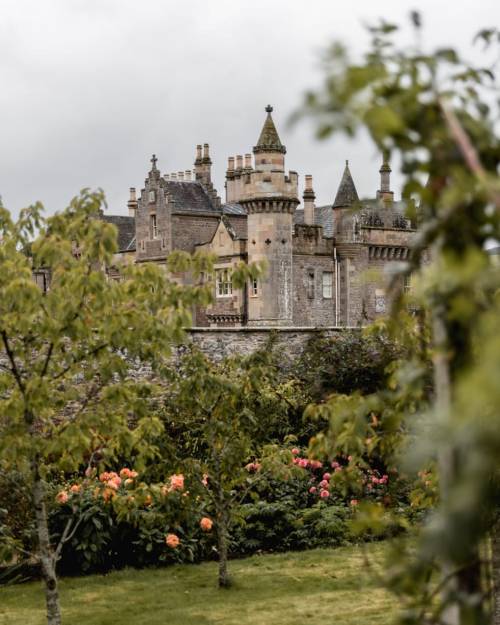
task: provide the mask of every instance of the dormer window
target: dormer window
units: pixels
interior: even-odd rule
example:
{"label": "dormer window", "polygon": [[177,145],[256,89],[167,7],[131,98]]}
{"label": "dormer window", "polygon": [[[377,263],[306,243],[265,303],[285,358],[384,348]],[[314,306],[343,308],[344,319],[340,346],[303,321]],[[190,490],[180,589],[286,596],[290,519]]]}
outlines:
{"label": "dormer window", "polygon": [[150,214],[150,235],[151,239],[155,239],[158,237],[158,233],[157,222],[156,214],[152,214],[151,216]]}
{"label": "dormer window", "polygon": [[154,190],[150,190],[148,194],[148,199],[149,203],[154,203],[156,200],[156,195]]}

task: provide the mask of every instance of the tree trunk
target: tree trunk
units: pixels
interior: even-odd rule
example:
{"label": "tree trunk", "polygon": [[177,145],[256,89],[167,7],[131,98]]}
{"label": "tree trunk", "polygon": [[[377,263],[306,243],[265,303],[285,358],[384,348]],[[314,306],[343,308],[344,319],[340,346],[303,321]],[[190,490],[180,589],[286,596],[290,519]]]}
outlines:
{"label": "tree trunk", "polygon": [[219,588],[227,588],[232,584],[228,572],[228,553],[229,531],[229,515],[222,488],[219,486],[217,494],[216,512],[217,518],[217,529],[218,551],[219,564],[218,581]]}
{"label": "tree trunk", "polygon": [[61,625],[61,616],[59,596],[56,572],[56,562],[55,555],[51,546],[49,532],[45,499],[45,490],[43,481],[40,476],[37,467],[34,471],[33,496],[41,565],[43,578],[45,583],[45,593],[46,599],[47,621],[48,625]]}
{"label": "tree trunk", "polygon": [[500,519],[498,519],[492,528],[491,541],[491,554],[492,566],[491,570],[493,590],[492,613],[492,625],[500,625]]}

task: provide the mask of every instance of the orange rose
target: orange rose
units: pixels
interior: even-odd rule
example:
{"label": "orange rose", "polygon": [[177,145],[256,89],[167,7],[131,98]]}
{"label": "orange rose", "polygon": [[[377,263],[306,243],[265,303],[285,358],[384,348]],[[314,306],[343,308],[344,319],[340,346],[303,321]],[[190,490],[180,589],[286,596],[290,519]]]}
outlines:
{"label": "orange rose", "polygon": [[177,548],[180,543],[180,540],[178,536],[174,534],[170,533],[165,537],[165,541],[168,547],[173,548],[173,549]]}
{"label": "orange rose", "polygon": [[213,526],[213,522],[210,518],[206,517],[203,517],[200,521],[200,525],[201,529],[205,532],[210,532]]}

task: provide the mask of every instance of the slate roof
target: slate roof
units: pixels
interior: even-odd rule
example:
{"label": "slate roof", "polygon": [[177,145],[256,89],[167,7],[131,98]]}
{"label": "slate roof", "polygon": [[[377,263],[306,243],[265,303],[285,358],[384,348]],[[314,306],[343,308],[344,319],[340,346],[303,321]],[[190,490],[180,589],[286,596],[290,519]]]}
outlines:
{"label": "slate roof", "polygon": [[[333,237],[333,211],[331,205],[325,206],[316,206],[314,212],[314,225],[319,225],[323,227],[323,235],[329,238]],[[300,224],[304,224],[304,213],[303,209],[297,209],[294,215],[294,223]]]}
{"label": "slate roof", "polygon": [[346,165],[344,171],[333,205],[334,208],[339,207],[347,207],[359,201],[359,198],[348,165],[348,161],[346,161]]}
{"label": "slate roof", "polygon": [[259,152],[280,152],[284,154],[286,153],[286,149],[281,142],[271,115],[273,109],[269,104],[266,108],[267,116],[265,121],[256,146],[254,148],[254,153]]}
{"label": "slate roof", "polygon": [[188,212],[221,212],[219,208],[214,207],[208,194],[200,182],[193,181],[163,181],[163,185],[171,200],[174,203],[173,212],[177,211]]}
{"label": "slate roof", "polygon": [[108,223],[114,224],[118,231],[118,246],[120,252],[127,251],[131,251],[135,250],[135,218],[131,216],[115,215],[103,215],[103,220]]}
{"label": "slate roof", "polygon": [[242,205],[235,203],[228,203],[223,205],[222,206],[222,212],[225,214],[238,214],[243,215],[247,214],[245,209]]}
{"label": "slate roof", "polygon": [[224,218],[230,225],[237,239],[242,239],[246,240],[248,238],[248,234],[247,219],[231,218],[231,215],[225,215]]}

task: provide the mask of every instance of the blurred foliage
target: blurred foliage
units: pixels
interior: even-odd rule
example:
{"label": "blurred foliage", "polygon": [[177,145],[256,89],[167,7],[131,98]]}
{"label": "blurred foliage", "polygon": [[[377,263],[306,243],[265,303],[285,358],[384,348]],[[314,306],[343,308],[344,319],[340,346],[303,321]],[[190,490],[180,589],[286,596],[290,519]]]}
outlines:
{"label": "blurred foliage", "polygon": [[[410,22],[415,44],[405,48],[397,43],[401,27],[384,22],[370,28],[371,45],[359,63],[352,60],[343,44],[334,44],[325,59],[326,81],[321,91],[308,93],[300,115],[312,115],[317,121],[318,135],[323,138],[340,131],[352,137],[363,127],[379,149],[398,158],[404,179],[403,193],[408,216],[419,223],[419,233],[410,260],[398,274],[412,275],[411,309],[419,312],[414,316],[406,314],[408,301],[393,282],[393,318],[385,322],[404,347],[404,359],[391,366],[387,389],[367,395],[333,396],[327,403],[309,407],[308,415],[329,420],[329,427],[310,442],[312,454],[352,453],[365,460],[375,454],[403,467],[417,478],[413,493],[415,505],[431,507],[414,552],[399,545],[388,564],[386,582],[405,602],[401,621],[407,624],[442,623],[448,625],[475,625],[491,623],[490,588],[484,579],[488,566],[480,559],[482,541],[492,527],[498,504],[498,459],[500,452],[500,418],[498,390],[500,359],[499,268],[485,250],[489,241],[499,241],[500,184],[498,170],[500,160],[498,87],[494,75],[500,39],[496,29],[483,29],[476,39],[483,47],[484,66],[474,67],[448,46],[424,53],[421,15],[412,12]],[[360,506],[364,525],[380,528],[390,521],[382,508]],[[500,619],[500,598],[496,596],[495,616]],[[429,361],[433,366],[434,383],[429,381]]]}

